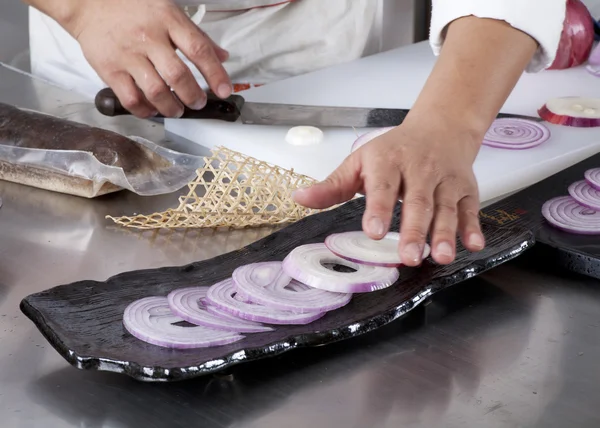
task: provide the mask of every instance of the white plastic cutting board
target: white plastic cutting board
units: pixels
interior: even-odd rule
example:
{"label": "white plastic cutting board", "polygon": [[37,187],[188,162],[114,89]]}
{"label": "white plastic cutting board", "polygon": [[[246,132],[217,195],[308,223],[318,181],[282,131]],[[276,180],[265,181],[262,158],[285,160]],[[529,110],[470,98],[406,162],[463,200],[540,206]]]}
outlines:
{"label": "white plastic cutting board", "polygon": [[[243,92],[244,98],[249,101],[332,106],[411,108],[436,61],[426,41],[338,66],[285,80]],[[334,170],[349,153],[356,136],[354,129],[324,128],[325,138],[321,145],[300,147],[287,144],[284,140],[288,127],[263,126],[202,120],[179,119],[166,121],[166,130],[209,148],[223,146],[321,180]],[[490,201],[535,183],[600,151],[600,128],[584,129],[564,127],[548,124],[553,136],[548,142],[536,148],[521,151],[505,150],[482,147],[474,166],[482,202]],[[547,71],[535,74],[524,74],[501,112],[537,116],[537,110],[549,97],[566,96],[600,97],[600,78],[589,75],[583,67],[562,71]],[[360,135],[367,129],[357,129]]]}

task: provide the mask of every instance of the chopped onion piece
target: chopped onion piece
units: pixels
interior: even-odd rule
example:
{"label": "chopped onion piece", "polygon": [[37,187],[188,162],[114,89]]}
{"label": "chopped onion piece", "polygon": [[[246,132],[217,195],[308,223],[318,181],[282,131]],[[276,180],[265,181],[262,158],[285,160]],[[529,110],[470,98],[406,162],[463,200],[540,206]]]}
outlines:
{"label": "chopped onion piece", "polygon": [[571,196],[575,201],[584,206],[593,210],[600,211],[600,191],[594,188],[585,180],[583,180],[573,183],[569,186],[568,191]]}
{"label": "chopped onion piece", "polygon": [[351,152],[353,152],[357,150],[364,145],[374,139],[386,133],[395,127],[385,127],[371,131],[370,131],[358,137],[352,145]]}
{"label": "chopped onion piece", "polygon": [[[283,262],[283,269],[290,276],[300,282],[315,288],[342,293],[364,293],[384,289],[394,284],[399,279],[399,271],[395,268],[382,267],[359,264],[342,259],[331,252],[324,243],[317,243],[300,246],[291,251]],[[351,268],[356,272],[338,272],[325,266],[327,265],[339,265]]]}
{"label": "chopped onion piece", "polygon": [[593,169],[587,170],[585,173],[585,178],[588,183],[594,188],[598,190],[600,190],[600,168],[595,168]]}
{"label": "chopped onion piece", "polygon": [[494,121],[484,137],[483,144],[494,148],[517,149],[529,149],[540,145],[550,138],[550,130],[542,124],[529,120],[514,118],[501,118]]}
{"label": "chopped onion piece", "polygon": [[594,235],[600,234],[600,211],[592,210],[578,203],[570,196],[562,196],[551,199],[542,205],[542,214],[551,225],[566,232],[577,234]]}
{"label": "chopped onion piece", "polygon": [[286,142],[292,145],[298,146],[302,146],[319,144],[324,140],[324,135],[322,131],[318,128],[310,126],[297,126],[288,130],[285,138]]}
{"label": "chopped onion piece", "polygon": [[546,121],[550,123],[566,126],[579,127],[595,127],[600,126],[600,99],[596,98],[568,97],[554,98],[547,101],[538,111],[539,116]]}
{"label": "chopped onion piece", "polygon": [[227,332],[200,326],[187,327],[175,325],[175,324],[185,321],[171,312],[167,297],[148,297],[133,302],[124,310],[123,323],[128,332],[140,340],[155,345],[168,348],[186,349],[226,345],[240,340],[245,337],[235,332]]}
{"label": "chopped onion piece", "polygon": [[326,312],[317,312],[302,314],[298,314],[288,311],[284,311],[267,307],[256,303],[251,303],[245,302],[235,296],[237,293],[233,279],[227,279],[210,287],[206,299],[208,303],[242,319],[270,324],[307,324],[324,316]]}
{"label": "chopped onion piece", "polygon": [[203,300],[206,296],[209,287],[189,287],[191,288],[178,289],[171,292],[167,297],[169,306],[172,312],[177,316],[190,323],[220,330],[231,331],[241,333],[255,333],[268,331],[272,331],[272,328],[253,322],[240,319],[225,318],[208,312]]}
{"label": "chopped onion piece", "polygon": [[[399,248],[400,234],[396,232],[389,232],[380,240],[376,240],[372,239],[362,231],[354,231],[350,232],[340,233],[330,235],[325,239],[325,244],[332,253],[344,259],[360,264],[364,264],[374,266],[397,267],[403,264],[399,253]],[[430,246],[426,243],[422,258],[423,259],[427,258],[430,253]]]}
{"label": "chopped onion piece", "polygon": [[236,290],[246,296],[253,302],[276,309],[285,310],[296,313],[325,312],[337,309],[349,303],[352,298],[352,294],[335,293],[310,287],[294,280],[282,271],[282,262],[265,262],[242,266],[233,271],[233,278]]}

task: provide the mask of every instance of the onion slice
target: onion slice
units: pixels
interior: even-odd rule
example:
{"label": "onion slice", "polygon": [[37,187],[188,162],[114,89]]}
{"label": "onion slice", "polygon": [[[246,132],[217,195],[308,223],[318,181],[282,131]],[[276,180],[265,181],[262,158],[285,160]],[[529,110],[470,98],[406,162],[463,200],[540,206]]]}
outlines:
{"label": "onion slice", "polygon": [[569,186],[568,191],[571,196],[575,201],[584,206],[588,208],[593,210],[600,211],[600,191],[594,188],[585,180],[582,180],[577,182],[573,183]]}
{"label": "onion slice", "polygon": [[303,146],[320,144],[324,138],[324,133],[318,128],[311,126],[297,126],[289,129],[286,135],[285,140],[288,144],[299,146]]}
{"label": "onion slice", "polygon": [[538,111],[538,115],[547,122],[559,125],[577,127],[596,127],[600,126],[600,99],[596,98],[570,97],[563,97],[561,98],[554,98],[547,101]]}
{"label": "onion slice", "polygon": [[[283,270],[294,279],[312,287],[333,292],[346,293],[359,293],[370,292],[386,288],[394,284],[399,279],[399,272],[396,268],[392,268],[359,264],[341,258],[333,254],[324,243],[316,243],[297,247],[289,253],[283,262]],[[351,268],[356,272],[345,273],[330,269],[325,265],[339,265]]]}
{"label": "onion slice", "polygon": [[233,279],[227,279],[210,287],[207,294],[206,300],[209,305],[213,305],[233,315],[246,320],[260,322],[270,324],[278,324],[282,325],[293,324],[308,324],[324,316],[325,312],[316,312],[301,314],[271,308],[255,303],[244,302],[236,296],[237,293]]}
{"label": "onion slice", "polygon": [[[396,232],[389,232],[380,240],[376,240],[372,239],[362,231],[353,231],[351,232],[340,233],[329,235],[325,240],[325,244],[330,251],[337,256],[349,261],[366,265],[388,267],[397,267],[403,264],[399,252],[399,248],[400,234]],[[422,259],[428,258],[431,249],[429,245],[425,244]]]}
{"label": "onion slice", "polygon": [[550,138],[550,130],[542,124],[530,120],[514,118],[501,118],[495,120],[486,133],[482,144],[495,148],[514,149],[529,149],[540,145]]}
{"label": "onion slice", "polygon": [[570,196],[562,196],[551,199],[542,205],[542,214],[547,221],[555,227],[566,232],[577,234],[590,235],[595,235],[600,234],[600,211],[592,210],[578,203]]}
{"label": "onion slice", "polygon": [[236,290],[255,303],[280,310],[285,310],[296,313],[325,312],[337,309],[344,306],[350,302],[352,295],[344,293],[335,293],[310,287],[294,280],[282,271],[282,262],[265,262],[242,266],[233,271],[233,278]]}
{"label": "onion slice", "polygon": [[169,306],[173,314],[192,324],[199,325],[219,330],[231,331],[241,333],[257,333],[261,332],[272,331],[272,328],[257,323],[236,318],[225,318],[208,312],[203,301],[206,297],[207,293],[209,287],[191,287],[172,291],[167,297]]}
{"label": "onion slice", "polygon": [[586,180],[590,185],[591,186],[597,190],[600,190],[600,168],[596,168],[588,170],[585,173],[585,178]]}
{"label": "onion slice", "polygon": [[351,153],[357,150],[364,145],[374,139],[386,133],[395,127],[383,127],[385,128],[380,128],[366,133],[358,137],[353,144],[351,149]]}
{"label": "onion slice", "polygon": [[185,321],[172,313],[166,297],[148,297],[135,301],[126,307],[123,318],[123,323],[128,332],[138,339],[151,344],[167,348],[186,349],[226,345],[240,340],[245,337],[237,333],[211,329],[203,326],[185,327],[174,324]]}

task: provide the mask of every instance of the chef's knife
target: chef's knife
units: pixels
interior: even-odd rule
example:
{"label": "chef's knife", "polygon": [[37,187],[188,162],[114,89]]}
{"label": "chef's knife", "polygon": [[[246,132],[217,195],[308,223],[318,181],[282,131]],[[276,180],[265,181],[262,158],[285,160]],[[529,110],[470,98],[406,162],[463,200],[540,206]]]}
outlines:
{"label": "chef's knife", "polygon": [[[234,122],[241,118],[241,122],[245,124],[329,127],[354,127],[359,128],[396,126],[402,123],[409,111],[408,109],[368,108],[315,106],[246,102],[241,95],[232,95],[226,99],[221,99],[209,92],[206,107],[201,110],[193,110],[186,107],[182,119],[213,119]],[[105,88],[98,93],[95,100],[96,109],[104,115],[111,116],[130,115],[131,113],[124,108],[113,91],[109,88]],[[519,118],[541,122],[542,118],[504,113],[499,113],[497,118]]]}

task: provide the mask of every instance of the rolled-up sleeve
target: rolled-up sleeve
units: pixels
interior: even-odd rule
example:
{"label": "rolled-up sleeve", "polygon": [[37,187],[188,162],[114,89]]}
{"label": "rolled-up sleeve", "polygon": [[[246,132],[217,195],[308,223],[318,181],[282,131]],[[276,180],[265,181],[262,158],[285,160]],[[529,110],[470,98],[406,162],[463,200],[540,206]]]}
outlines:
{"label": "rolled-up sleeve", "polygon": [[508,23],[514,28],[526,33],[536,40],[539,46],[537,51],[527,68],[527,72],[538,72],[550,66],[554,61],[559,44],[566,12],[566,0],[432,0],[432,16],[430,28],[430,43],[435,55],[439,55],[444,42],[445,30],[452,21],[465,16],[472,16],[502,20]]}

